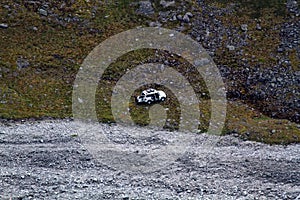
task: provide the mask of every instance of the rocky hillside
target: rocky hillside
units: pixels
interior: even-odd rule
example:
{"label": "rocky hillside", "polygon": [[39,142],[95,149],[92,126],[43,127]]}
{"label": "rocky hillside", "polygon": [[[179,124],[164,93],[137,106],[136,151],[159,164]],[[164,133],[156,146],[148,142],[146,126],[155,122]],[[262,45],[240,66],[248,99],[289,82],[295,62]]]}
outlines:
{"label": "rocky hillside", "polygon": [[[200,0],[173,1],[157,0],[136,1],[132,0],[108,1],[70,0],[58,1],[54,0],[50,1],[39,0],[35,1],[23,0],[15,1],[3,0],[0,4],[0,33],[1,37],[0,50],[0,117],[5,119],[38,118],[50,117],[61,118],[71,117],[72,85],[81,63],[91,50],[105,39],[120,32],[139,26],[158,26],[173,29],[189,35],[205,47],[220,70],[227,88],[229,101],[227,121],[224,133],[233,133],[249,139],[268,142],[282,143],[300,142],[299,118],[300,114],[300,19],[300,10],[297,1],[285,0],[248,1]],[[99,84],[100,92],[98,107],[102,112],[98,113],[100,121],[113,121],[109,105],[101,100],[104,95],[109,95],[118,78],[125,73],[124,69],[131,68],[141,63],[166,61],[173,67],[188,67],[184,61],[165,52],[141,50],[122,56],[107,74],[108,78]],[[175,127],[178,120],[178,113],[170,111],[170,127]],[[202,104],[205,117],[203,129],[207,128],[210,110]],[[164,106],[172,109],[177,105],[168,100]],[[147,108],[133,108],[135,113],[147,112]],[[199,82],[199,77],[191,77],[193,87]],[[143,125],[148,118],[145,114],[143,119],[137,119]],[[198,92],[206,87],[200,86],[194,90]],[[198,96],[206,101],[210,96]]]}

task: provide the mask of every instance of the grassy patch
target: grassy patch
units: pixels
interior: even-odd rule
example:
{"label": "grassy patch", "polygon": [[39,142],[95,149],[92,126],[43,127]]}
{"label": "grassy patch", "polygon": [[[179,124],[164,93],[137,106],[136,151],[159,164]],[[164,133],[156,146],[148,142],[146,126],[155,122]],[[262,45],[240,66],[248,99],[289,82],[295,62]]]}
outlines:
{"label": "grassy patch", "polygon": [[296,123],[293,123],[287,120],[277,119],[272,119],[253,109],[247,105],[240,102],[234,101],[236,102],[229,102],[228,107],[228,111],[225,134],[234,132],[239,134],[241,138],[248,140],[252,140],[266,143],[271,144],[281,144],[300,143],[300,129],[298,128]]}
{"label": "grassy patch", "polygon": [[281,16],[287,15],[286,14],[286,7],[285,5],[286,1],[284,0],[263,0],[265,1],[257,0],[234,0],[230,1],[226,0],[207,0],[207,3],[213,6],[220,8],[225,7],[229,4],[233,3],[238,5],[238,11],[239,15],[247,15],[252,18],[259,18],[265,15],[264,11],[267,10],[271,10],[274,15]]}

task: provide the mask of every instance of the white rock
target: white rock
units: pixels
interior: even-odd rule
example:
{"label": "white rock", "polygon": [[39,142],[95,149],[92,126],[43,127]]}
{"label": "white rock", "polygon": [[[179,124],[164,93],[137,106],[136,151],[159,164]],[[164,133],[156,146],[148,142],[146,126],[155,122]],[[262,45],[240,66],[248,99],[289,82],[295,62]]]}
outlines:
{"label": "white rock", "polygon": [[0,28],[4,28],[5,29],[9,27],[8,24],[2,23],[0,24]]}

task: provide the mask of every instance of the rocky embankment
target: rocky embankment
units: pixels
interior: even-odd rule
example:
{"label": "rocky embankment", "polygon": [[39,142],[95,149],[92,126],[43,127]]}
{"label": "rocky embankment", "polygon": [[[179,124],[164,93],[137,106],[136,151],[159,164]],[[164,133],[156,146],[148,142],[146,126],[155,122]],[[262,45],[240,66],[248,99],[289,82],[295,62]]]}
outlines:
{"label": "rocky embankment", "polygon": [[[242,141],[231,136],[217,137],[203,134],[199,135],[187,134],[193,141],[181,151],[174,149],[168,162],[163,166],[157,168],[151,163],[161,156],[152,157],[151,152],[162,150],[166,147],[173,144],[180,144],[179,138],[187,133],[172,132],[114,125],[100,124],[95,127],[101,134],[105,134],[110,144],[111,149],[102,149],[103,156],[108,152],[110,156],[105,159],[97,159],[97,155],[90,153],[88,143],[83,144],[78,125],[72,121],[52,121],[5,123],[0,124],[0,199],[121,199],[125,200],[132,199],[268,199],[277,199],[284,200],[300,198],[300,158],[300,145],[278,146],[273,146],[252,142]],[[140,163],[139,167],[151,170],[132,170],[132,168],[122,167],[138,163],[139,158],[149,158],[148,162]],[[123,162],[114,159],[116,155],[122,155]],[[124,161],[133,154],[136,160]],[[208,149],[207,144],[212,144]]]}

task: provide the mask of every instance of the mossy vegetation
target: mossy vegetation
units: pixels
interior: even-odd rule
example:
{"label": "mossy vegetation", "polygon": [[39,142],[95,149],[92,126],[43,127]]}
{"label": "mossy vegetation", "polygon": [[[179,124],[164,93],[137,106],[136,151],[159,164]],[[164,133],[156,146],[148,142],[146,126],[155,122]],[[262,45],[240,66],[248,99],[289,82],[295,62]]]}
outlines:
{"label": "mossy vegetation", "polygon": [[[149,17],[139,15],[135,12],[138,6],[137,1],[126,0],[114,1],[91,1],[83,0],[72,3],[57,1],[49,1],[49,7],[56,16],[43,16],[37,12],[41,5],[31,4],[26,1],[11,1],[5,0],[0,3],[0,22],[9,24],[9,28],[0,30],[1,39],[0,48],[0,118],[15,119],[52,117],[59,118],[67,118],[72,117],[72,96],[73,82],[81,64],[90,51],[101,42],[113,35],[137,26],[147,26],[149,21],[155,21],[156,15]],[[201,116],[199,129],[204,133],[207,129],[209,124],[211,108],[209,93],[201,76],[184,60],[177,56],[171,58],[168,52],[143,49],[124,55],[109,67],[99,84],[96,96],[98,119],[102,122],[114,122],[110,106],[110,99],[113,88],[121,76],[127,71],[142,63],[169,61],[174,68],[188,79],[198,96],[200,103]],[[243,58],[266,67],[272,66],[274,62],[272,55],[279,41],[279,33],[271,28],[283,22],[280,0],[275,5],[269,0],[264,2],[256,1],[242,1],[239,17],[232,15],[227,15],[220,19],[225,26],[239,26],[247,22],[251,38],[246,41],[250,43],[245,48]],[[300,141],[300,131],[296,124],[285,120],[278,120],[267,117],[243,103],[237,101],[229,103],[226,126],[223,134],[238,132],[244,138],[269,143],[286,144]],[[180,114],[180,106],[173,93],[162,86],[156,85],[145,85],[134,92],[134,96],[147,87],[152,87],[165,90],[170,98],[161,105],[167,110],[168,121],[164,127],[173,130],[178,129]],[[130,113],[135,122],[143,126],[149,124],[149,107],[135,105],[133,96],[130,103]],[[237,60],[243,59],[235,56],[224,47],[216,51],[216,59],[222,64],[239,67]],[[262,31],[255,31],[256,22],[252,20],[254,16],[259,17]],[[219,7],[227,5],[227,1],[206,1]],[[295,67],[299,66],[297,57],[293,52],[290,59]],[[202,11],[193,0],[185,3],[196,10]],[[23,67],[17,65],[17,59],[26,60],[30,65]],[[154,7],[156,11],[163,10],[158,1],[154,1]],[[171,28],[178,26],[177,22],[170,22],[163,26]],[[4,8],[3,5],[8,5],[10,9]]]}
{"label": "mossy vegetation", "polygon": [[221,8],[226,6],[229,4],[237,4],[238,6],[237,10],[239,15],[244,16],[242,15],[247,15],[252,18],[259,18],[264,16],[265,15],[264,11],[271,11],[274,15],[278,16],[282,16],[286,15],[286,5],[285,7],[286,1],[284,0],[263,0],[265,1],[257,0],[230,0],[232,1],[224,0],[207,0],[207,3],[209,3],[214,6]]}

